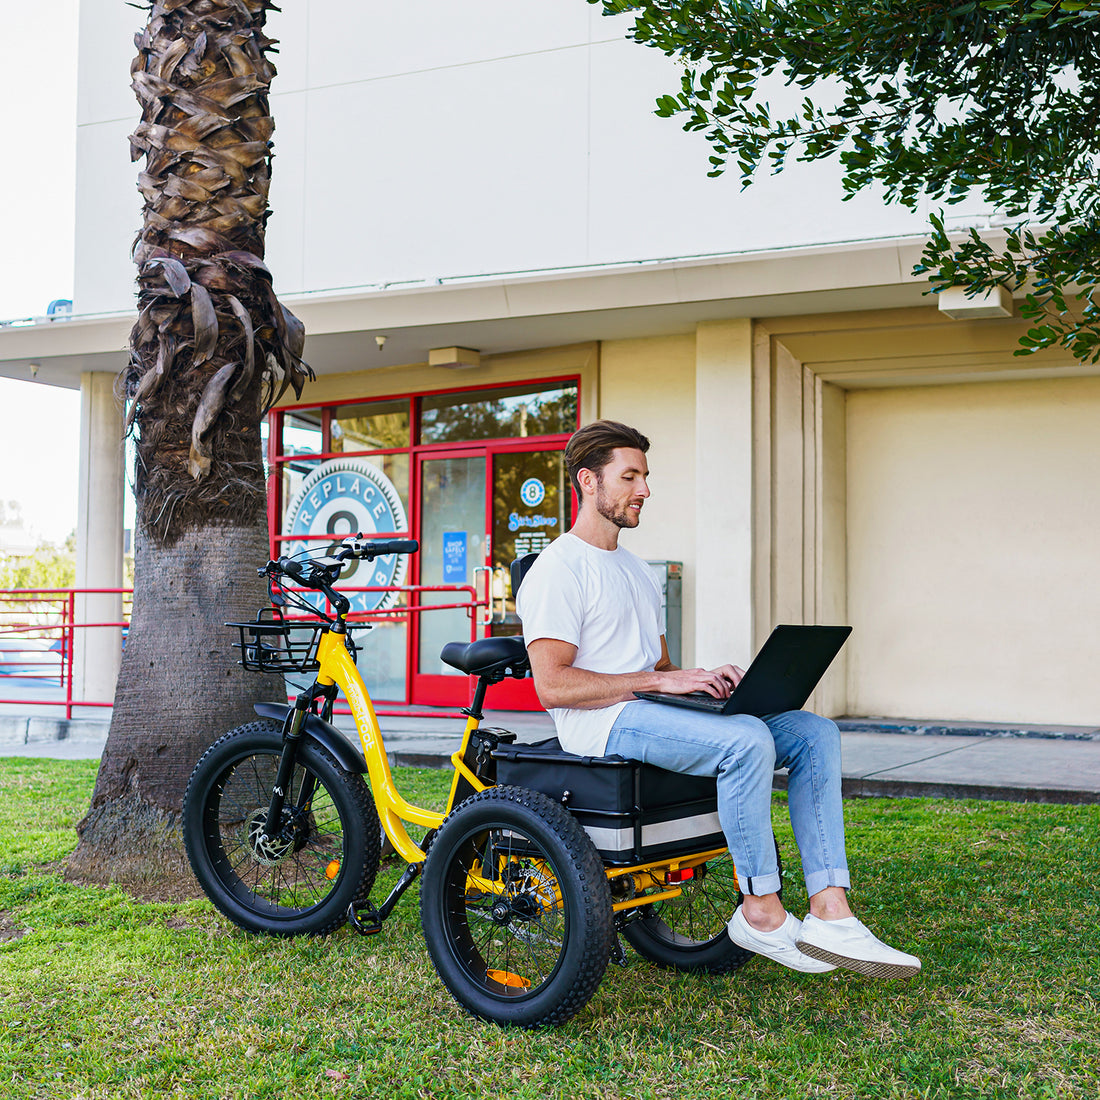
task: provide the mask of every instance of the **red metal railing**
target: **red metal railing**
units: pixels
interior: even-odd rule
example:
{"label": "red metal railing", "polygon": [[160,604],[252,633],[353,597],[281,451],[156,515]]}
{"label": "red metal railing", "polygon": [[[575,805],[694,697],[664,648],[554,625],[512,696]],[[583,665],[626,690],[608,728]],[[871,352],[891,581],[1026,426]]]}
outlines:
{"label": "red metal railing", "polygon": [[[128,625],[128,607],[132,599],[132,590],[125,588],[74,588],[0,589],[0,704],[64,706],[66,718],[71,718],[74,707],[111,707],[112,700],[74,699],[73,661],[77,631],[95,628],[109,628],[124,632]],[[76,608],[79,597],[121,596],[123,615],[118,621],[77,620]],[[56,680],[58,691],[36,692],[40,697],[13,693],[11,686],[51,688]]]}
{"label": "red metal railing", "polygon": [[[95,628],[110,628],[120,631],[123,645],[129,625],[132,588],[44,588],[40,589],[0,589],[0,704],[64,707],[65,717],[71,719],[74,707],[111,707],[114,700],[92,700],[74,695],[73,662],[77,632]],[[406,598],[404,603],[389,608],[351,612],[350,623],[383,621],[411,623],[411,616],[430,611],[465,610],[470,622],[470,641],[477,637],[477,611],[486,608],[472,585],[348,586],[340,590],[350,598],[362,593],[395,593]],[[119,621],[77,620],[78,597],[113,596],[122,596],[123,614]],[[431,593],[455,593],[454,602],[428,604],[412,603],[412,598]],[[377,708],[377,714],[384,716],[416,715],[422,712],[397,703],[397,707]],[[407,642],[406,667],[411,675],[411,637]],[[28,694],[13,690],[17,686]]]}
{"label": "red metal railing", "polygon": [[[469,619],[469,641],[477,640],[477,612],[487,606],[484,601],[479,601],[476,589],[473,585],[406,585],[402,586],[341,586],[340,592],[351,600],[357,594],[405,593],[418,595],[424,593],[467,593],[470,599],[460,602],[424,604],[417,603],[365,611],[351,611],[348,616],[349,624],[378,621],[406,622],[406,616],[419,615],[430,611],[465,610]],[[443,711],[436,709],[429,712],[403,705],[376,704],[375,711],[379,717],[429,716],[445,718],[462,716],[458,711]],[[407,640],[406,663],[407,680],[411,679],[414,659],[411,632]],[[334,709],[334,714],[351,715],[350,708],[341,702]],[[307,617],[287,615],[288,621]],[[309,590],[295,589],[291,590],[307,595]],[[370,689],[369,674],[365,678]]]}

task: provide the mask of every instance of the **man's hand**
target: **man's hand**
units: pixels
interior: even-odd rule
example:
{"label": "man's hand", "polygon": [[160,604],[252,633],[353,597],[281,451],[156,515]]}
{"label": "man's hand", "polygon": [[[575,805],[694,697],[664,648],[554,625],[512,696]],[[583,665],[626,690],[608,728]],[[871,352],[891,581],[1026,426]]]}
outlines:
{"label": "man's hand", "polygon": [[712,670],[707,670],[700,668],[658,670],[659,685],[655,690],[676,694],[686,694],[696,691],[702,691],[721,699],[727,698],[743,677],[745,672],[738,666],[727,664]]}

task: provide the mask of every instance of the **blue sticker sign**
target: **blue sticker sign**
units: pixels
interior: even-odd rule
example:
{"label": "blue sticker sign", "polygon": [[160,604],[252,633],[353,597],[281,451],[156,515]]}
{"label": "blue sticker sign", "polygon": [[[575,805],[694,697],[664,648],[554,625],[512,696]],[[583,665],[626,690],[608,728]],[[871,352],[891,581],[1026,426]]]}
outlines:
{"label": "blue sticker sign", "polygon": [[[384,472],[363,459],[332,459],[319,465],[306,478],[287,511],[283,534],[323,538],[330,536],[334,544],[350,534],[398,533],[408,531],[408,520],[398,492]],[[354,562],[345,567],[340,579],[345,586],[401,586],[405,577],[408,559],[404,554],[377,558],[373,563]],[[399,594],[394,592],[347,592],[353,611],[379,610],[393,606]]]}
{"label": "blue sticker sign", "polygon": [[545,499],[545,486],[540,479],[532,477],[524,481],[520,489],[521,502],[528,507],[537,507]]}
{"label": "blue sticker sign", "polygon": [[442,579],[444,584],[464,584],[467,579],[467,531],[444,531],[442,537]]}

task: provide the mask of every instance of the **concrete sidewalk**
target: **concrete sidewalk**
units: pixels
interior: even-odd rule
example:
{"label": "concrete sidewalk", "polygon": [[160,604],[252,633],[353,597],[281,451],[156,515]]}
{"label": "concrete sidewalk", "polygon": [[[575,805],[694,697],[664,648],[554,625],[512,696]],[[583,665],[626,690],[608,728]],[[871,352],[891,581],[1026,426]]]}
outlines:
{"label": "concrete sidewalk", "polygon": [[[1050,727],[907,721],[888,719],[842,719],[844,796],[972,798],[1055,803],[1100,803],[1100,728]],[[98,758],[103,750],[110,712],[98,711],[93,718],[65,719],[29,714],[0,713],[0,755],[63,758]],[[380,716],[391,764],[444,767],[459,744],[464,723],[461,717],[439,717],[422,713],[411,717]],[[527,744],[553,735],[553,724],[545,713],[489,712],[484,725],[512,730]],[[349,717],[336,720],[351,740],[358,741]],[[776,789],[784,789],[787,779],[782,771],[776,775]]]}

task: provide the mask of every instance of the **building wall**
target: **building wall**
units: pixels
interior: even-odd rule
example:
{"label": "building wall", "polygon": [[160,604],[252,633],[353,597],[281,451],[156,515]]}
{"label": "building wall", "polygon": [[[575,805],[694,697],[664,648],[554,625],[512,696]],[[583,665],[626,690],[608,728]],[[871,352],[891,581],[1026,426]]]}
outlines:
{"label": "building wall", "polygon": [[697,571],[695,567],[697,531],[695,505],[695,368],[696,342],[694,332],[649,339],[606,341],[600,348],[600,416],[631,424],[650,438],[649,464],[651,496],[644,505],[640,527],[623,533],[622,544],[648,560],[670,560],[684,563],[682,657],[685,668],[695,665]]}
{"label": "building wall", "polygon": [[1100,688],[1095,674],[1096,624],[1100,619],[1100,588],[1095,579],[1095,549],[1100,539],[1100,434],[1100,378],[1063,379],[852,392],[847,397],[848,517],[848,609],[854,629],[849,652],[849,711],[854,714],[1095,725],[1100,718]]}
{"label": "building wall", "polygon": [[[865,195],[843,204],[835,165],[797,165],[742,192],[735,176],[707,179],[709,145],[653,114],[653,99],[678,87],[677,69],[659,53],[624,39],[630,19],[606,19],[580,0],[471,0],[459,6],[444,0],[299,0],[269,17],[269,32],[280,41],[271,107],[277,124],[267,253],[280,295],[399,282],[733,252],[919,233],[925,220]],[[84,0],[81,7],[78,137],[78,202],[74,309],[80,314],[130,309],[134,301],[129,247],[140,224],[140,204],[126,138],[139,117],[128,77],[141,12],[114,0]],[[798,91],[776,87],[772,103],[793,106]]]}

